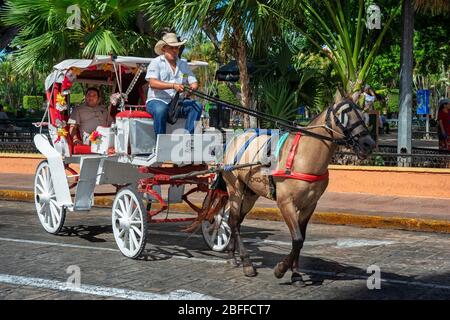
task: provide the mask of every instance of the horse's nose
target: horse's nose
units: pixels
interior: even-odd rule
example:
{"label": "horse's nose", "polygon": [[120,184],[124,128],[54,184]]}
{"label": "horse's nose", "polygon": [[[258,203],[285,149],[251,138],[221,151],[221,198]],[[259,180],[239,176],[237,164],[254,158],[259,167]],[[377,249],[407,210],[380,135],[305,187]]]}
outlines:
{"label": "horse's nose", "polygon": [[370,154],[375,147],[376,145],[375,141],[369,136],[364,136],[360,142],[360,145],[365,153]]}

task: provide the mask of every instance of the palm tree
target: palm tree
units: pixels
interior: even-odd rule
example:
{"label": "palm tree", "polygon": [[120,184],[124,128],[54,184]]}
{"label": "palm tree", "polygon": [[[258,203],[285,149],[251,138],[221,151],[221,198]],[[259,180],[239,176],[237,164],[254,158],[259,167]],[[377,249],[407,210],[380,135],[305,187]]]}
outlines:
{"label": "palm tree", "polygon": [[[365,26],[366,21],[364,12],[365,4],[363,0],[344,1],[338,0],[322,0],[318,1],[304,0],[282,0],[278,11],[271,6],[266,8],[280,19],[287,29],[286,34],[291,38],[303,37],[307,39],[315,48],[329,59],[340,78],[342,85],[341,94],[348,97],[354,92],[359,90],[368,76],[375,57],[382,43],[383,38],[397,13],[399,6],[393,8],[385,22],[382,30],[369,30]],[[292,8],[299,8],[296,15]]]}
{"label": "palm tree", "polygon": [[413,49],[414,27],[414,8],[419,11],[424,12],[430,12],[434,14],[450,12],[450,0],[403,0],[402,5],[402,35],[401,58],[400,85],[399,118],[397,149],[399,153],[412,153],[411,132],[412,104],[413,64]]}
{"label": "palm tree", "polygon": [[[48,70],[54,63],[66,58],[91,58],[97,54],[124,54],[149,53],[148,49],[154,41],[153,37],[145,34],[140,34],[136,22],[142,0],[120,0],[101,2],[94,0],[49,0],[45,1],[25,0],[7,0],[0,13],[5,26],[18,28],[19,32],[10,45],[16,49],[14,55],[14,66],[17,71],[28,72],[34,67],[36,62],[43,64],[43,68]],[[78,5],[81,12],[81,23],[78,29],[69,29],[66,24],[70,14],[66,10],[73,5]]]}
{"label": "palm tree", "polygon": [[[229,41],[231,52],[238,64],[240,76],[241,103],[244,108],[251,108],[251,100],[247,59],[252,50],[256,51],[266,48],[272,36],[278,32],[279,26],[274,16],[266,9],[265,4],[272,1],[214,0],[201,2],[194,0],[153,0],[146,3],[147,13],[152,21],[159,27],[170,26],[183,33],[192,34],[203,31],[211,40],[218,50],[220,45],[218,40],[220,34]],[[250,128],[250,116],[244,115],[244,124],[245,128]]]}

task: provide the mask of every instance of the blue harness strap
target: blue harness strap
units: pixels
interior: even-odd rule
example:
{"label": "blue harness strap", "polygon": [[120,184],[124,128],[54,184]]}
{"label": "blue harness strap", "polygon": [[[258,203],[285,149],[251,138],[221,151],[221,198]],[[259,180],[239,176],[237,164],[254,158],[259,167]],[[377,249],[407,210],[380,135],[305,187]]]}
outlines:
{"label": "blue harness strap", "polygon": [[278,141],[275,152],[275,159],[278,159],[280,151],[285,142],[289,135],[289,132],[287,132],[283,134]]}
{"label": "blue harness strap", "polygon": [[[246,141],[244,145],[240,148],[239,152],[235,155],[233,163],[236,164],[238,164],[242,157],[242,156],[250,144],[256,137],[260,136],[261,133],[259,128],[255,129],[251,129],[245,132],[252,131],[256,132],[255,133],[255,134],[251,136],[249,140]],[[264,129],[264,134],[271,135],[271,130],[269,129],[265,130]]]}

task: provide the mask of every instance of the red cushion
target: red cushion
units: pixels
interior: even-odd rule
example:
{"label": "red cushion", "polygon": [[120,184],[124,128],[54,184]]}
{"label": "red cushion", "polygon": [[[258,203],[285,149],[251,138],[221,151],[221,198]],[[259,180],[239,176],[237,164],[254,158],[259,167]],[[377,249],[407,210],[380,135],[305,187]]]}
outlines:
{"label": "red cushion", "polygon": [[91,146],[89,145],[75,144],[73,150],[73,154],[91,154]]}
{"label": "red cushion", "polygon": [[128,110],[120,112],[116,115],[116,118],[152,118],[152,115],[145,111],[135,111]]}

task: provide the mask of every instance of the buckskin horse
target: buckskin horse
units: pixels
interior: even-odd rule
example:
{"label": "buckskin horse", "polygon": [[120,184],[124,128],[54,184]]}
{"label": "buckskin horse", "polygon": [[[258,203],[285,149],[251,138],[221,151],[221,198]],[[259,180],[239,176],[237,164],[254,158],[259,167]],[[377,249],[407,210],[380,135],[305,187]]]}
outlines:
{"label": "buckskin horse", "polygon": [[[329,107],[310,122],[303,132],[294,132],[286,133],[284,142],[279,149],[279,155],[276,161],[276,169],[266,174],[262,165],[224,172],[223,177],[225,181],[229,196],[230,215],[228,221],[232,234],[230,242],[227,248],[230,261],[233,265],[238,266],[235,256],[235,250],[238,246],[244,274],[248,276],[255,276],[256,272],[248,252],[244,246],[240,231],[241,224],[246,215],[252,208],[259,197],[275,200],[280,211],[289,229],[292,240],[292,247],[290,253],[280,262],[275,266],[274,273],[277,278],[282,278],[288,269],[292,270],[291,283],[302,281],[299,266],[300,252],[305,240],[307,225],[316,207],[318,201],[324,192],[328,184],[328,166],[339,143],[345,144],[353,150],[360,159],[365,159],[372,151],[375,145],[363,120],[363,111],[352,101],[348,100],[333,105]],[[227,148],[224,155],[224,163],[241,164],[261,157],[261,146],[268,143],[269,135],[258,135],[251,131],[238,135]]]}

